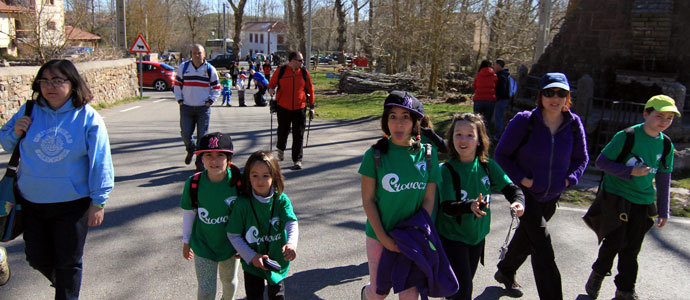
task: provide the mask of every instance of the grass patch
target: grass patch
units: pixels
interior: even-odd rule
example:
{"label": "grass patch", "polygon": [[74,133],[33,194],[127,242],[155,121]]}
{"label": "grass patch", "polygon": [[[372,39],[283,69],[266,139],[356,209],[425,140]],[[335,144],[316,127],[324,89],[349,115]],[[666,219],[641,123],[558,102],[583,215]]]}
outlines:
{"label": "grass patch", "polygon": [[[388,93],[383,91],[378,91],[368,94],[337,94],[336,85],[340,79],[326,77],[326,73],[339,74],[336,68],[335,72],[332,67],[320,67],[319,69],[311,71],[312,80],[314,85],[315,94],[317,94],[317,106],[316,113],[319,118],[330,119],[354,119],[370,117],[378,117],[382,114],[383,108],[383,103]],[[472,107],[468,105],[426,103],[425,106],[425,113],[429,115],[432,121],[435,125],[435,129],[441,136],[445,133],[454,114],[462,112],[472,112]]]}
{"label": "grass patch", "polygon": [[136,101],[151,98],[147,96],[145,96],[141,98],[137,97],[131,97],[118,100],[112,103],[101,102],[97,103],[99,104],[93,105],[94,109],[98,110],[115,106],[128,103],[134,102]]}

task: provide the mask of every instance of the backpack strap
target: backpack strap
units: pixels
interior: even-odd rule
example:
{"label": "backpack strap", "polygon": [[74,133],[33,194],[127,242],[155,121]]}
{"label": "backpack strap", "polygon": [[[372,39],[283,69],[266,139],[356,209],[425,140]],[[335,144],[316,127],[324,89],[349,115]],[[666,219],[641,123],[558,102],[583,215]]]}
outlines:
{"label": "backpack strap", "polygon": [[[309,95],[307,87],[310,82],[308,74],[306,68],[302,66],[303,67],[300,67],[303,79],[305,83],[304,90],[307,97]],[[284,74],[287,67],[286,63],[278,68],[277,87],[278,91],[280,88],[280,80]]]}
{"label": "backpack strap", "polygon": [[528,122],[525,134],[518,145],[518,147],[514,150],[513,155],[516,156],[520,149],[528,142],[530,137],[533,130],[534,122],[534,113],[530,113],[530,115],[528,119]]}
{"label": "backpack strap", "polygon": [[624,144],[621,151],[617,157],[615,161],[615,162],[619,163],[623,163],[626,156],[630,154],[635,141],[635,134],[634,129],[633,127],[629,127],[624,129],[625,136],[626,136]]}
{"label": "backpack strap", "polygon": [[489,187],[491,187],[491,176],[489,170],[488,164],[487,162],[483,162],[480,160],[478,161],[480,165],[483,169],[489,180]]}
{"label": "backpack strap", "polygon": [[199,205],[198,198],[198,193],[200,180],[200,176],[203,172],[196,172],[192,177],[190,183],[190,196],[192,204],[193,209],[198,209]]}
{"label": "backpack strap", "polygon": [[456,171],[451,165],[448,161],[442,165],[445,167],[449,170],[453,183],[453,188],[455,193],[456,199],[456,201],[462,201],[461,184],[461,180],[458,173]]}
{"label": "backpack strap", "polygon": [[665,170],[668,167],[666,162],[666,158],[670,152],[671,150],[671,146],[672,142],[670,138],[665,134],[662,131],[663,139],[663,149],[661,158],[661,162]]}
{"label": "backpack strap", "polygon": [[[16,173],[19,162],[20,156],[20,143],[26,135],[25,131],[19,138],[15,146],[10,159],[7,166],[6,175],[13,177],[16,177]],[[24,116],[31,116],[34,105],[36,100],[27,100],[25,104],[25,109]]]}
{"label": "backpack strap", "polygon": [[285,64],[279,67],[279,68],[277,80],[277,88],[279,91],[280,87],[280,80],[284,74],[287,67],[287,65]]}

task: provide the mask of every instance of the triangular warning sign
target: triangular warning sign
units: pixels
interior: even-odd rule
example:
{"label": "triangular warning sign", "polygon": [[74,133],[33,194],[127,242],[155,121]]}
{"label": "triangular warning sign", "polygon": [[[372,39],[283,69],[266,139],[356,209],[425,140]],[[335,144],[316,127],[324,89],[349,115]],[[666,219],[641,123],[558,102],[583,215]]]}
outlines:
{"label": "triangular warning sign", "polygon": [[142,35],[140,35],[142,34],[138,35],[133,44],[129,50],[129,52],[134,53],[147,53],[151,52],[149,47],[145,41]]}

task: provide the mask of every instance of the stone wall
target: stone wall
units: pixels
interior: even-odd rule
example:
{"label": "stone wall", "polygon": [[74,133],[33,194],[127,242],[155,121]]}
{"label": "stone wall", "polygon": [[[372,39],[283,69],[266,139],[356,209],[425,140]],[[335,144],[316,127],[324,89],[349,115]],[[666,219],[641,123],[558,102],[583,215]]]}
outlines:
{"label": "stone wall", "polygon": [[690,86],[690,72],[685,71],[690,68],[690,38],[690,1],[682,0],[570,0],[574,7],[569,12],[561,29],[529,73],[540,76],[547,72],[559,71],[565,73],[570,78],[576,79],[588,74],[592,77],[595,83],[595,96],[617,98],[615,88],[617,75],[623,72],[635,71],[655,73],[655,77],[670,78],[686,86]]}
{"label": "stone wall", "polygon": [[[94,95],[94,99],[90,104],[96,107],[100,102],[111,103],[124,98],[134,97],[138,95],[138,84],[135,59],[121,59],[119,60],[86,62],[75,64],[82,77],[87,83]],[[40,66],[30,67],[6,67],[0,68],[0,125],[6,123],[17,111],[20,106],[32,97],[31,85]]]}

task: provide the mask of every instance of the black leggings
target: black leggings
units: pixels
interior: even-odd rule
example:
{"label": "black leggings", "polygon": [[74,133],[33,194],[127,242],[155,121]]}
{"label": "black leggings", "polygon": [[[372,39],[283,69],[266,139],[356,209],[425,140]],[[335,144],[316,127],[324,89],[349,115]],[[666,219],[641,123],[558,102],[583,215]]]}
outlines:
{"label": "black leggings", "polygon": [[[244,271],[244,280],[245,290],[247,295],[246,300],[262,300],[265,287],[265,280],[262,278],[254,275]],[[284,280],[274,285],[268,285],[268,300],[285,300],[285,289]]]}
{"label": "black leggings", "polygon": [[484,249],[485,239],[476,245],[470,245],[457,241],[449,240],[441,237],[443,247],[448,257],[449,261],[459,283],[459,289],[457,293],[448,299],[457,300],[468,300],[472,299],[473,281],[479,262],[484,253]]}
{"label": "black leggings", "polygon": [[530,254],[536,284],[540,299],[562,299],[561,276],[555,261],[555,256],[550,235],[546,227],[546,223],[555,214],[558,198],[547,202],[538,202],[529,192],[523,189],[525,197],[525,213],[520,218],[520,223],[509,245],[508,250],[503,260],[498,263],[498,270],[508,277],[513,279],[517,270]]}

